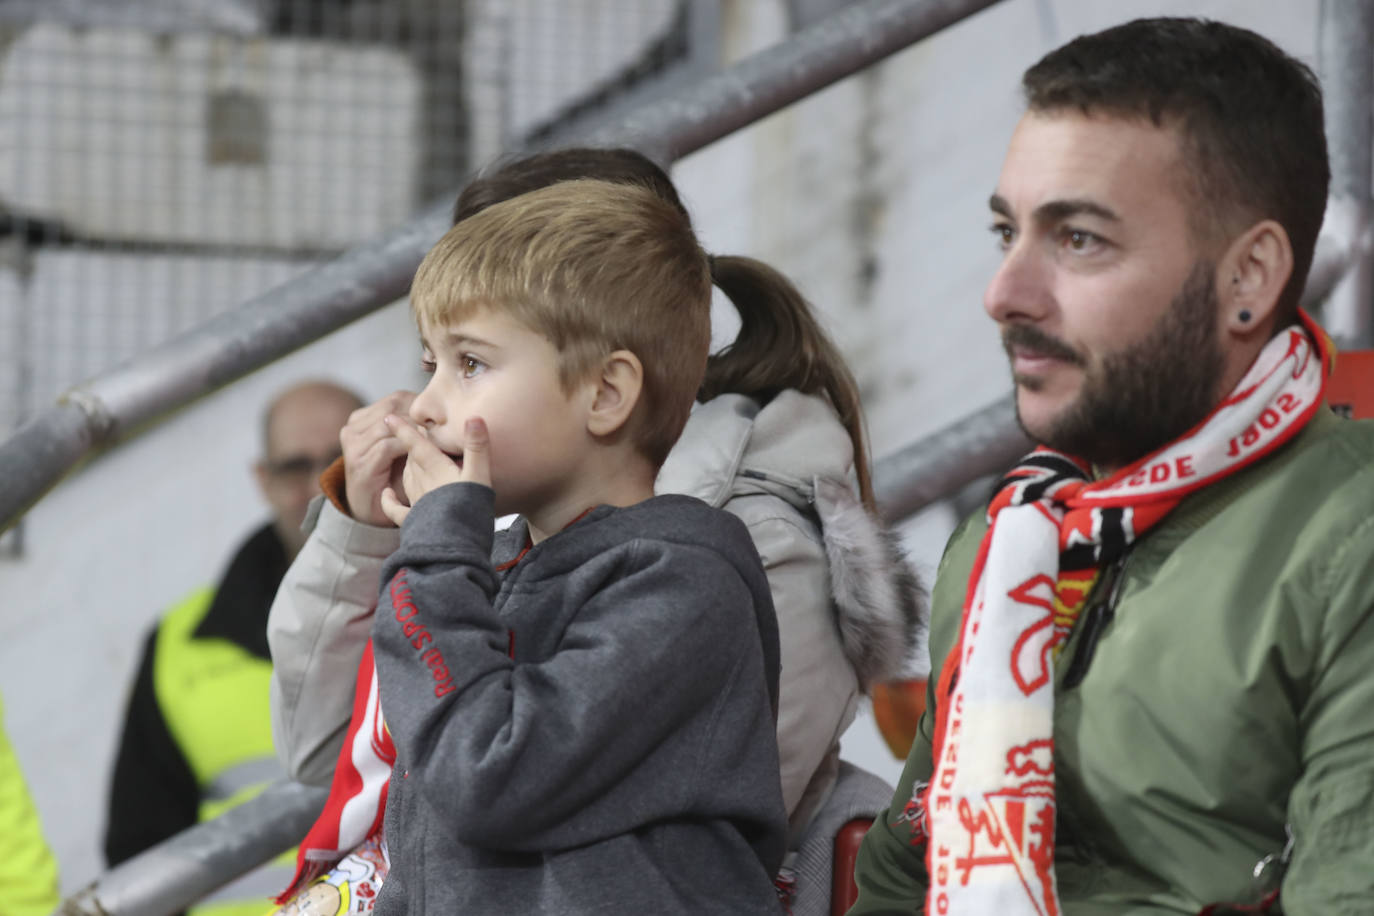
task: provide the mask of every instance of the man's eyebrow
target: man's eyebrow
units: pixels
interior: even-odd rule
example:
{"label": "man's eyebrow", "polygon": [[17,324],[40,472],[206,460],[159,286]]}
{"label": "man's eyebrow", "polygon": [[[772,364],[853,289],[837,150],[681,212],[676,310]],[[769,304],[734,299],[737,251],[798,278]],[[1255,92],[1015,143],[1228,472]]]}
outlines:
{"label": "man's eyebrow", "polygon": [[1120,218],[1114,211],[1089,199],[1067,199],[1046,202],[1037,207],[1034,213],[1037,220],[1046,223],[1054,223],[1073,216],[1089,215],[1113,222],[1119,222]]}
{"label": "man's eyebrow", "polygon": [[[1119,222],[1120,218],[1114,211],[1094,201],[1086,199],[1066,199],[1047,202],[1037,207],[1033,214],[1037,221],[1044,223],[1054,223],[1070,217],[1081,215],[1089,215],[1113,222]],[[989,207],[992,211],[1009,219],[1013,218],[1011,206],[1001,195],[995,193],[989,197]]]}

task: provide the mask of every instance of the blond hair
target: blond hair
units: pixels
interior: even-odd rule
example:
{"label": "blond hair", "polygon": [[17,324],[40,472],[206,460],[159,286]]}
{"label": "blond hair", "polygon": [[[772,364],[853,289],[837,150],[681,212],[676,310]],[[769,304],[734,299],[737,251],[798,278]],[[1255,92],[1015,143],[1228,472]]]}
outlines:
{"label": "blond hair", "polygon": [[680,435],[704,375],[709,348],[711,283],[708,261],[683,213],[643,186],[592,180],[563,181],[488,207],[451,228],[426,256],[416,274],[410,294],[412,309],[422,328],[453,324],[485,309],[505,314],[547,338],[560,354],[559,376],[566,391],[588,377],[613,350],[634,352],[644,367],[644,384],[627,429],[637,447],[657,467]]}

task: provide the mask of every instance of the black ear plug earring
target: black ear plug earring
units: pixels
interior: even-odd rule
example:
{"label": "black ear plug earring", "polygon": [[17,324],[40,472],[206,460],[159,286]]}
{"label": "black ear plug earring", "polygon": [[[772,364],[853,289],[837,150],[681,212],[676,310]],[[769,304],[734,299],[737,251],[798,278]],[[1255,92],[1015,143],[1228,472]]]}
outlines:
{"label": "black ear plug earring", "polygon": [[1241,310],[1238,314],[1238,320],[1242,323],[1248,323],[1251,319],[1252,316],[1250,310]]}

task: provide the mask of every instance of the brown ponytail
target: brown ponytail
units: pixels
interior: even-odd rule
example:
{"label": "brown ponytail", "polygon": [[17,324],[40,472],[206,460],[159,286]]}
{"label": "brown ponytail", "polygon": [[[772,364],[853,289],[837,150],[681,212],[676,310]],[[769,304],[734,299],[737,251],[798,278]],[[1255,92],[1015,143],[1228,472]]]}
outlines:
{"label": "brown ponytail", "polygon": [[741,318],[741,328],[734,342],[710,357],[699,397],[704,401],[725,393],[740,393],[766,401],[787,388],[827,398],[852,441],[860,498],[869,511],[876,511],[870,472],[862,407],[857,383],[841,355],[798,290],[784,275],[759,260],[740,256],[714,256],[710,260],[713,283],[729,297]]}

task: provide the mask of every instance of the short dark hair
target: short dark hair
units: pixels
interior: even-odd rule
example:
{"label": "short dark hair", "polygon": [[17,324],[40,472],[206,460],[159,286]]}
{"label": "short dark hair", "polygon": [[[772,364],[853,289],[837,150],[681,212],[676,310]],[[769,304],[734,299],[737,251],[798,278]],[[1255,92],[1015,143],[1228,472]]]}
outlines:
{"label": "short dark hair", "polygon": [[1179,129],[1195,207],[1192,230],[1205,239],[1230,237],[1262,219],[1273,218],[1287,231],[1293,248],[1294,270],[1278,301],[1279,329],[1292,321],[1309,271],[1326,204],[1330,177],[1320,85],[1312,70],[1257,33],[1228,24],[1196,18],[1144,18],[1076,39],[1051,52],[1025,72],[1022,83],[1029,111],[1044,113],[1073,107],[1083,112],[1145,118],[1157,126],[1171,125]]}

